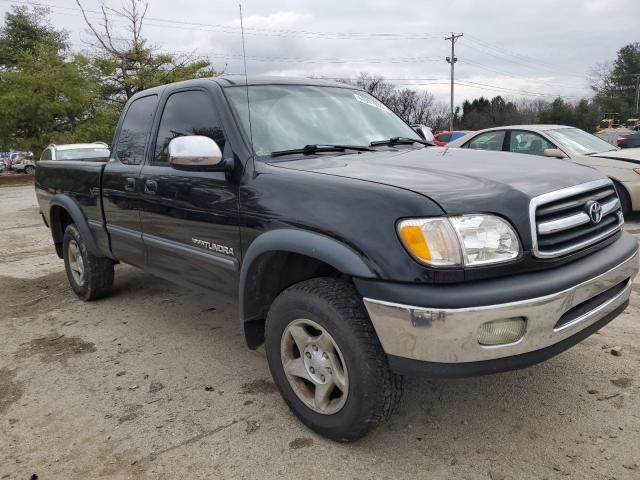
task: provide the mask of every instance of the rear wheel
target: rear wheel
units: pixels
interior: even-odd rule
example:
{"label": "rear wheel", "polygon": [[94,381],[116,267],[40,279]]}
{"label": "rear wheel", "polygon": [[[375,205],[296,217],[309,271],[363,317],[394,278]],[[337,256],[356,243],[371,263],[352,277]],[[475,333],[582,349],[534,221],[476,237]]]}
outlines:
{"label": "rear wheel", "polygon": [[68,281],[77,296],[87,301],[107,296],[111,291],[114,279],[114,263],[111,259],[97,257],[89,252],[76,226],[72,224],[66,228],[63,239],[63,254]]}
{"label": "rear wheel", "polygon": [[33,166],[26,166],[24,172],[29,175],[32,175],[34,173],[35,169]]}
{"label": "rear wheel", "polygon": [[389,417],[399,402],[402,391],[402,379],[390,370],[387,359],[358,294],[350,283],[328,278],[317,278],[294,285],[278,296],[271,306],[266,323],[265,344],[270,370],[282,395],[292,410],[309,428],[333,440],[344,442],[357,440],[368,433]]}

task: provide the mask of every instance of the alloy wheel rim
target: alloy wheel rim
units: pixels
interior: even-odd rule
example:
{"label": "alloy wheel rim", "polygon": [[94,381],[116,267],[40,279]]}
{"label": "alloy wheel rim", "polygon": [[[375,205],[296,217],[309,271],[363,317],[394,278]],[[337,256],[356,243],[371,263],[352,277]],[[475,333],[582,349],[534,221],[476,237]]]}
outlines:
{"label": "alloy wheel rim", "polygon": [[71,240],[69,243],[68,248],[69,266],[73,277],[75,281],[78,285],[83,285],[84,281],[84,277],[85,271],[83,259],[80,250],[79,246],[75,240]]}
{"label": "alloy wheel rim", "polygon": [[281,361],[288,381],[297,397],[307,406],[319,414],[331,415],[336,413],[342,409],[347,399],[349,384],[348,374],[342,353],[333,338],[325,329],[315,322],[308,319],[295,319],[284,330],[281,341]]}

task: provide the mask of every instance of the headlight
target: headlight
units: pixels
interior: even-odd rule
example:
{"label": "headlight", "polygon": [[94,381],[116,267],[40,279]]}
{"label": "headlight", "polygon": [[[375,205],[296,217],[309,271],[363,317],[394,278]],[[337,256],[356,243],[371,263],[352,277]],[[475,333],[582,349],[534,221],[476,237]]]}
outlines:
{"label": "headlight", "polygon": [[508,261],[518,257],[520,250],[518,236],[508,222],[499,217],[491,215],[474,214],[461,216],[402,220],[398,225],[399,235],[406,249],[419,261],[434,266],[473,266],[498,263]]}

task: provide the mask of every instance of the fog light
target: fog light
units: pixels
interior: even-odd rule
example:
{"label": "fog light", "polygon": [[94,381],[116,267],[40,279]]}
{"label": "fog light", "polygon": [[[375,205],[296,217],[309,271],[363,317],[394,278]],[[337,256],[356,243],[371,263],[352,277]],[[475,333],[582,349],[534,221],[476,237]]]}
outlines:
{"label": "fog light", "polygon": [[485,323],[479,328],[478,341],[481,345],[499,345],[508,344],[516,342],[522,338],[526,329],[526,320],[522,317],[517,317],[505,319],[497,320]]}

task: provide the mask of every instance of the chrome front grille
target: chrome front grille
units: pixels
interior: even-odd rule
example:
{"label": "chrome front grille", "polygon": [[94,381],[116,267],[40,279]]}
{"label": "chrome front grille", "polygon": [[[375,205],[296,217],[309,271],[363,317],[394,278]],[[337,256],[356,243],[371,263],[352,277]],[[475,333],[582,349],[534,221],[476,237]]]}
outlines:
{"label": "chrome front grille", "polygon": [[530,214],[533,239],[533,252],[535,256],[542,258],[558,257],[581,249],[603,240],[622,228],[623,220],[620,203],[613,185],[610,180],[599,180],[549,193],[535,198],[531,201]]}

